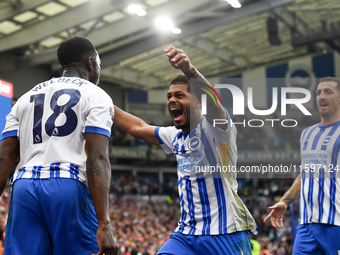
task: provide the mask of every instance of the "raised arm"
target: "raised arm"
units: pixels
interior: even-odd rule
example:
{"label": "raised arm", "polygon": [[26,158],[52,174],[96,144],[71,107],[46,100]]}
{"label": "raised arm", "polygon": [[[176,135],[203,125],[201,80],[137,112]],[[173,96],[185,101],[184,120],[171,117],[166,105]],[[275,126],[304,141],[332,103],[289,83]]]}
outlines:
{"label": "raised arm", "polygon": [[94,205],[98,221],[97,240],[100,250],[98,255],[107,254],[118,255],[118,246],[112,234],[109,211],[109,195],[111,180],[111,168],[108,156],[108,137],[99,134],[87,133],[86,136],[86,147],[87,155],[86,168],[88,179],[88,183],[91,195]]}
{"label": "raised arm", "polygon": [[209,83],[207,79],[192,65],[190,60],[183,50],[173,47],[175,46],[169,45],[164,51],[166,54],[172,67],[176,69],[180,69],[189,79],[196,78],[195,82],[191,82],[191,86],[194,88],[194,92],[197,98],[201,101],[201,95],[206,93],[207,97],[207,113],[206,117],[211,121],[215,119],[228,119],[227,115],[223,107],[219,96],[213,87]]}
{"label": "raised arm", "polygon": [[272,210],[269,214],[264,220],[264,222],[266,222],[270,219],[271,219],[272,226],[282,228],[283,226],[283,218],[285,213],[288,206],[298,198],[299,198],[300,194],[301,182],[301,172],[297,177],[294,182],[290,188],[284,195],[279,202],[268,208]]}
{"label": "raised arm", "polygon": [[141,119],[135,116],[124,111],[116,106],[114,106],[114,120],[117,125],[126,132],[138,139],[140,139],[145,140],[145,141],[155,145],[160,146],[159,142],[155,134],[155,132],[156,126],[149,125],[146,123]]}

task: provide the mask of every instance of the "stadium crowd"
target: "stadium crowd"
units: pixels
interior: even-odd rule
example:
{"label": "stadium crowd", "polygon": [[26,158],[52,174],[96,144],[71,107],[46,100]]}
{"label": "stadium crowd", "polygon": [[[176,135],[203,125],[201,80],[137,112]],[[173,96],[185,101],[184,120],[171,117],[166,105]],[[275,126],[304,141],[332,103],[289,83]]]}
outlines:
{"label": "stadium crowd", "polygon": [[[180,214],[179,209],[179,201],[177,193],[177,187],[175,178],[168,178],[161,184],[146,177],[140,177],[128,174],[119,176],[113,176],[112,180],[110,202],[110,210],[112,230],[120,245],[120,255],[155,255],[157,251],[174,231]],[[256,220],[258,227],[257,231],[252,234],[251,238],[257,240],[261,246],[261,254],[266,255],[286,255],[291,254],[293,238],[292,233],[292,225],[290,212],[285,218],[284,228],[280,229],[275,229],[269,224],[264,224],[263,220],[268,213],[268,206],[279,200],[280,196],[290,187],[293,179],[240,179],[238,192]],[[7,187],[1,198],[0,205],[0,217],[1,251],[5,238],[5,224],[7,217],[10,198],[10,187]],[[297,220],[298,214],[298,205],[295,205],[295,220]]]}

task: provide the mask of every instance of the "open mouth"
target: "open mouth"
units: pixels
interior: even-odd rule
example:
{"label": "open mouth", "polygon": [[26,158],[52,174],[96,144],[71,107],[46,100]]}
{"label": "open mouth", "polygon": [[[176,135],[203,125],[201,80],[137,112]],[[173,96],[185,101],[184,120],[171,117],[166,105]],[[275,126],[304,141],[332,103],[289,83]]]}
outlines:
{"label": "open mouth", "polygon": [[172,118],[175,122],[181,122],[183,118],[183,110],[180,108],[171,108],[170,111]]}
{"label": "open mouth", "polygon": [[324,108],[328,106],[328,104],[324,102],[320,103],[319,106],[320,108]]}

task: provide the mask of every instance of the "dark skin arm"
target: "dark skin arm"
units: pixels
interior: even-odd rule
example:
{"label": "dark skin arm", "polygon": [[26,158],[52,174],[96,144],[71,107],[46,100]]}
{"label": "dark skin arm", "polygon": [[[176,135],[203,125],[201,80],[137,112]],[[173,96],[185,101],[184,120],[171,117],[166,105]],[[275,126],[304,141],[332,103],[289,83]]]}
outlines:
{"label": "dark skin arm", "polygon": [[1,195],[6,186],[9,175],[12,167],[14,163],[19,157],[19,142],[17,138],[18,137],[9,137],[4,139],[3,139],[0,144],[0,193]]}
{"label": "dark skin arm", "polygon": [[108,154],[108,147],[109,141],[107,137],[99,134],[90,133],[86,133],[86,149],[88,157],[87,156],[86,166],[89,188],[94,205],[99,226],[97,232],[97,240],[100,251],[97,255],[118,255],[118,245],[112,234],[109,211],[109,196],[111,177],[111,169]]}
{"label": "dark skin arm", "polygon": [[301,173],[300,173],[295,180],[291,187],[284,195],[279,202],[268,208],[272,210],[269,214],[264,220],[264,222],[266,222],[270,219],[273,226],[276,227],[282,228],[283,226],[283,218],[285,213],[288,206],[298,198],[299,198],[300,194],[301,184]]}
{"label": "dark skin arm", "polygon": [[[207,86],[193,82],[191,84],[194,88],[195,96],[201,101],[201,94],[207,94],[200,88],[202,88],[210,92],[214,99],[207,95],[207,113],[206,118],[212,122],[215,119],[227,119],[227,115],[214,90],[205,77],[192,65],[190,60],[183,50],[175,48],[174,46],[170,45],[164,51],[166,54],[172,67],[176,69],[180,69],[189,79],[194,78],[200,79],[200,83],[201,82],[207,85]],[[223,128],[223,126],[220,127]]]}
{"label": "dark skin arm", "polygon": [[126,132],[138,139],[140,139],[145,140],[145,141],[155,145],[160,146],[158,139],[156,137],[155,132],[156,126],[149,125],[139,118],[122,110],[116,106],[114,106],[114,120],[117,125]]}

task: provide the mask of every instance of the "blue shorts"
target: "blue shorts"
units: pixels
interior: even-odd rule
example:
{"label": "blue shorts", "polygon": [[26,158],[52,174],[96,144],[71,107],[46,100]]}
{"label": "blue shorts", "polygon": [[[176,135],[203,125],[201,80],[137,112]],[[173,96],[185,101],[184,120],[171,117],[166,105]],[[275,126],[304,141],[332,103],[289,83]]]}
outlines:
{"label": "blue shorts", "polygon": [[70,254],[75,255],[79,254],[86,255],[97,254],[99,250],[96,238],[96,233],[98,224],[93,204],[88,188],[77,180],[57,178],[39,180],[27,179],[20,179],[15,182],[13,187],[6,229],[5,246],[4,255],[61,255]]}
{"label": "blue shorts", "polygon": [[219,254],[248,255],[252,255],[251,248],[251,244],[250,240],[246,231],[242,231],[229,234],[221,235],[204,235],[202,236],[186,235],[179,233],[175,233],[170,236],[168,240],[160,249],[156,255],[196,255]]}
{"label": "blue shorts", "polygon": [[316,255],[336,255],[340,254],[340,243],[339,239],[340,235],[340,226],[325,224],[312,223],[308,224],[299,225],[298,228],[293,248],[293,255],[311,254]]}

